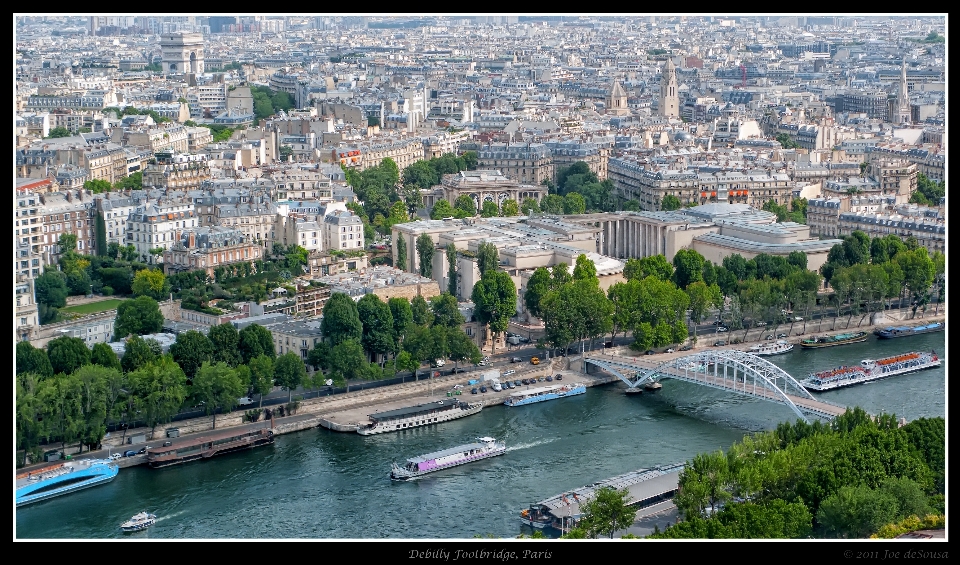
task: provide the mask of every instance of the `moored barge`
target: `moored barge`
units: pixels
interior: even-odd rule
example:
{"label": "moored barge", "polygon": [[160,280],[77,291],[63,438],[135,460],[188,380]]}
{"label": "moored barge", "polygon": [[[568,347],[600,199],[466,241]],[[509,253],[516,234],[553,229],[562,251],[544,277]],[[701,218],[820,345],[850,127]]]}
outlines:
{"label": "moored barge", "polygon": [[272,428],[261,428],[240,430],[234,429],[226,429],[217,434],[204,433],[203,437],[189,438],[178,441],[174,445],[152,448],[147,452],[147,462],[150,467],[157,468],[169,466],[206,458],[274,443],[274,433]]}
{"label": "moored barge", "polygon": [[469,403],[454,397],[418,405],[368,415],[372,423],[359,426],[356,431],[362,435],[371,435],[402,430],[439,423],[479,413],[483,407],[483,402]]}
{"label": "moored barge", "polygon": [[801,340],[800,344],[802,348],[809,349],[829,347],[866,341],[868,336],[867,332],[859,331],[860,332],[843,333],[831,336],[821,336]]}
{"label": "moored barge", "polygon": [[909,326],[888,327],[875,330],[873,334],[882,339],[890,339],[943,331],[945,330],[945,322],[936,322],[934,323],[911,327]]}

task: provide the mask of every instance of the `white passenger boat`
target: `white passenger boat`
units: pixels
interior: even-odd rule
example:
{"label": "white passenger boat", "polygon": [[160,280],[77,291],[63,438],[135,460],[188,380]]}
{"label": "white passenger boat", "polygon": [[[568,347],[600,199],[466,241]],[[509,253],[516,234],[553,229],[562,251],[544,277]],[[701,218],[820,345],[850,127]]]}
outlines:
{"label": "white passenger boat", "polygon": [[476,442],[459,446],[436,452],[431,453],[408,459],[405,465],[401,467],[395,463],[392,464],[391,479],[396,480],[407,480],[440,470],[499,455],[505,453],[505,445],[490,437],[479,437]]}
{"label": "white passenger boat", "polygon": [[439,423],[479,413],[483,407],[483,402],[470,403],[454,398],[446,398],[434,402],[377,413],[369,415],[371,423],[357,427],[357,432],[362,435],[371,435],[402,430]]}
{"label": "white passenger boat", "polygon": [[859,366],[844,366],[831,370],[812,374],[799,384],[810,390],[823,391],[868,382],[891,376],[907,373],[940,366],[941,362],[935,352],[912,352],[876,360],[868,359],[863,360]]}
{"label": "white passenger boat", "polygon": [[794,344],[788,342],[784,340],[779,340],[775,343],[766,343],[752,346],[747,352],[759,356],[768,356],[786,353],[794,349]]}
{"label": "white passenger boat", "polygon": [[525,391],[512,393],[504,402],[504,406],[519,406],[576,395],[583,394],[587,391],[584,384],[580,383],[572,383],[570,384],[564,384],[533,388]]}

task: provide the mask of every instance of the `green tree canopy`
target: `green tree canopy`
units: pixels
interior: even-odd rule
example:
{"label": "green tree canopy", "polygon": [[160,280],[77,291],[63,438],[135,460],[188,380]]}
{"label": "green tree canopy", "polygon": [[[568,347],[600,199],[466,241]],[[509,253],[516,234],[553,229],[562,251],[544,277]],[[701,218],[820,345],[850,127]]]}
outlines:
{"label": "green tree canopy", "polygon": [[207,413],[213,415],[213,428],[216,429],[216,415],[218,411],[229,412],[236,406],[239,398],[247,390],[247,383],[242,382],[237,370],[222,362],[212,365],[205,360],[197,370],[193,379],[192,390],[192,396],[203,402]]}
{"label": "green tree canopy", "polygon": [[127,300],[118,305],[114,329],[114,337],[119,340],[130,335],[142,335],[161,332],[163,324],[163,317],[156,300],[147,296],[141,296],[131,300]]}
{"label": "green tree canopy", "polygon": [[157,355],[146,341],[139,336],[134,335],[127,339],[124,346],[124,354],[121,360],[122,369],[127,373],[138,370],[156,359]]}
{"label": "green tree canopy", "polygon": [[244,362],[241,353],[240,336],[238,330],[230,322],[225,322],[211,327],[207,335],[212,347],[212,355],[210,360],[212,364],[223,362],[232,367]]}
{"label": "green tree canopy", "polygon": [[435,245],[430,235],[426,233],[422,233],[416,240],[416,247],[419,263],[419,272],[421,276],[432,278],[432,265],[435,248]]}
{"label": "green tree canopy", "polygon": [[477,212],[476,205],[470,196],[465,194],[458,196],[454,203],[455,212],[458,212],[457,217],[471,217],[476,216]]}
{"label": "green tree canopy", "polygon": [[475,305],[474,316],[480,323],[488,325],[491,333],[495,335],[506,331],[510,319],[516,312],[516,288],[510,275],[504,271],[494,270],[488,270],[475,285],[472,294],[472,300]]}
{"label": "green tree canopy", "polygon": [[460,312],[456,298],[450,294],[445,292],[430,299],[430,304],[434,317],[433,324],[449,328],[458,328],[465,322],[465,318]]}
{"label": "green tree canopy", "polygon": [[91,356],[91,363],[103,367],[121,370],[121,364],[117,355],[108,343],[96,343],[92,349]]}
{"label": "green tree canopy", "polygon": [[199,331],[191,330],[177,334],[175,343],[170,346],[170,353],[175,362],[180,366],[188,379],[192,379],[201,365],[205,362],[211,362],[214,356],[214,349],[213,344],[209,338]]}
{"label": "green tree canopy", "polygon": [[276,352],[274,346],[272,333],[266,328],[258,324],[250,324],[239,331],[239,350],[242,363],[249,364],[250,360],[260,355],[265,355],[272,359],[276,359]]}
{"label": "green tree canopy", "polygon": [[54,371],[46,350],[34,347],[27,341],[19,341],[16,345],[16,374],[30,373],[42,378],[53,377]]}
{"label": "green tree canopy", "polygon": [[362,324],[362,333],[361,342],[365,349],[372,354],[385,355],[395,349],[394,327],[392,313],[389,305],[381,300],[377,295],[371,293],[363,296],[357,303],[357,312]]}
{"label": "green tree canopy", "polygon": [[518,204],[515,200],[511,199],[507,199],[503,201],[501,208],[501,216],[506,217],[510,217],[519,216],[520,212]]}
{"label": "green tree canopy", "polygon": [[485,273],[491,270],[496,270],[499,266],[499,253],[498,249],[494,243],[484,242],[478,243],[477,255],[477,265],[481,276]]}
{"label": "green tree canopy", "polygon": [[432,220],[440,220],[449,217],[455,217],[456,213],[455,209],[445,200],[440,199],[432,208],[430,216]]}
{"label": "green tree canopy", "polygon": [[682,201],[676,196],[668,194],[662,198],[660,209],[664,211],[671,211],[680,209],[683,205]]}
{"label": "green tree canopy", "polygon": [[292,397],[292,391],[306,383],[307,375],[305,366],[300,356],[293,352],[289,352],[277,357],[274,366],[274,376],[276,384],[282,388],[288,391],[288,403]]}
{"label": "green tree canopy", "polygon": [[581,505],[582,518],[580,527],[585,528],[594,539],[599,535],[608,536],[611,540],[615,532],[626,528],[632,525],[635,519],[636,511],[628,505],[628,493],[626,489],[617,490],[611,487],[602,487],[595,490],[593,496]]}
{"label": "green tree canopy", "polygon": [[486,218],[495,217],[499,216],[499,210],[497,204],[491,200],[485,200],[482,204],[480,212],[481,217]]}
{"label": "green tree canopy", "polygon": [[47,345],[47,354],[49,361],[54,373],[71,374],[82,366],[90,363],[91,352],[82,339],[66,336],[61,336],[50,341]]}
{"label": "green tree canopy", "polygon": [[334,346],[348,339],[355,339],[358,343],[362,337],[363,327],[358,314],[357,305],[350,296],[342,293],[333,293],[324,307],[321,328],[324,338]]}

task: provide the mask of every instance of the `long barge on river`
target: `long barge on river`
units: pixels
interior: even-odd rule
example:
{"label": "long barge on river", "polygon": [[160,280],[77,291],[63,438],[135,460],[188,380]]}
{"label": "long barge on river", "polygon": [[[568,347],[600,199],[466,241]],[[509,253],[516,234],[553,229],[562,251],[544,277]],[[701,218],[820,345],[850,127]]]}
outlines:
{"label": "long barge on river", "polygon": [[157,468],[174,465],[265,445],[274,444],[274,433],[271,419],[271,428],[262,428],[226,429],[217,434],[206,433],[201,437],[179,440],[174,444],[148,449],[147,454],[147,462],[150,467]]}
{"label": "long barge on river", "polygon": [[799,383],[805,388],[819,392],[872,381],[888,377],[940,366],[941,362],[935,352],[912,352],[876,360],[868,359],[863,360],[859,366],[843,366],[832,370],[815,373]]}
{"label": "long barge on river", "polygon": [[857,332],[843,333],[831,336],[819,336],[801,340],[800,344],[802,348],[811,349],[829,347],[853,343],[863,342],[867,340],[868,336],[867,332],[859,331]]}
{"label": "long barge on river", "polygon": [[581,516],[580,506],[591,498],[598,489],[608,487],[618,490],[625,488],[628,492],[627,504],[638,509],[647,507],[664,500],[672,499],[679,487],[679,475],[685,466],[684,462],[637,470],[559,494],[531,505],[520,513],[520,522],[535,529],[550,528],[564,533],[576,525]]}
{"label": "long barge on river", "polygon": [[934,323],[917,326],[906,326],[888,327],[880,329],[876,329],[874,333],[878,338],[885,339],[890,339],[943,331],[945,330],[945,322],[936,322]]}
{"label": "long barge on river", "polygon": [[369,415],[371,423],[359,426],[356,431],[362,435],[371,435],[402,430],[439,423],[479,413],[483,407],[482,402],[469,403],[454,397],[427,403]]}

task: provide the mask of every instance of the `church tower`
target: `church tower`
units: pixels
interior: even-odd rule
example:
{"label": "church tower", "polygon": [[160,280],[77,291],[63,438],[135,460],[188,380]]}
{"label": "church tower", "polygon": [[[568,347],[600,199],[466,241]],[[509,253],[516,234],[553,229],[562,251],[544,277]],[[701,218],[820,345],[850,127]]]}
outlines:
{"label": "church tower", "polygon": [[679,104],[678,87],[675,69],[672,59],[668,58],[662,74],[660,90],[659,110],[660,116],[679,118]]}
{"label": "church tower", "polygon": [[606,114],[611,115],[622,116],[630,114],[627,105],[627,94],[621,85],[619,81],[615,81],[611,90],[606,99]]}
{"label": "church tower", "polygon": [[912,122],[910,109],[909,98],[907,90],[906,63],[904,58],[902,62],[901,75],[897,99],[897,115],[894,123],[903,124],[908,124]]}

